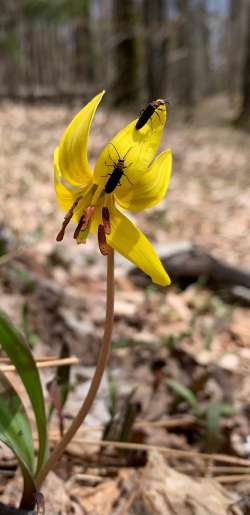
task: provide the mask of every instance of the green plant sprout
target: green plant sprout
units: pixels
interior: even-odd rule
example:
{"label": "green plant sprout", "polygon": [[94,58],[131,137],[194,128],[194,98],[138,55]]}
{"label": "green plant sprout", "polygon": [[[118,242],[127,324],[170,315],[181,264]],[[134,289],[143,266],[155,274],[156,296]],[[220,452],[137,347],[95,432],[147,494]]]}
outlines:
{"label": "green plant sprout", "polygon": [[197,397],[191,389],[173,379],[166,379],[167,384],[177,396],[181,400],[183,400],[190,406],[192,414],[196,417],[198,422],[204,429],[204,434],[206,450],[208,452],[217,452],[219,449],[223,440],[222,430],[221,432],[220,422],[222,417],[229,417],[235,415],[236,411],[233,405],[227,403],[211,401],[206,407],[202,406]]}

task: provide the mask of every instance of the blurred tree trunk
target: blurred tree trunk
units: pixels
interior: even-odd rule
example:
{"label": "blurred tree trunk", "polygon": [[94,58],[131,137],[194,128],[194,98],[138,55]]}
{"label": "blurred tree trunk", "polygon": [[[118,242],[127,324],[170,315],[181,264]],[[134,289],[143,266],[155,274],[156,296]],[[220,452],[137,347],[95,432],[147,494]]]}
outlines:
{"label": "blurred tree trunk", "polygon": [[247,24],[247,31],[245,45],[245,61],[243,71],[242,96],[243,96],[241,113],[238,120],[238,124],[247,129],[250,130],[250,0],[248,1]]}
{"label": "blurred tree trunk", "polygon": [[148,95],[148,101],[159,98],[163,98],[167,97],[166,88],[167,90],[167,77],[168,55],[169,40],[168,31],[168,0],[156,0],[152,4],[152,0],[143,0],[143,13],[145,32],[145,53],[146,75],[146,84]]}
{"label": "blurred tree trunk", "polygon": [[133,0],[113,0],[113,28],[117,41],[114,50],[115,77],[113,91],[113,105],[118,106],[125,106],[130,105],[135,102],[138,96],[138,76],[137,45],[135,30],[135,8]]}
{"label": "blurred tree trunk", "polygon": [[77,18],[74,35],[75,43],[75,75],[77,82],[81,83],[83,80],[87,83],[93,81],[94,77],[93,50],[93,46],[91,26],[90,2],[86,0],[83,4],[83,10],[81,15]]}
{"label": "blurred tree trunk", "polygon": [[[242,40],[241,42],[242,25],[241,21],[242,5],[242,0],[230,0],[229,9],[229,37],[228,48],[229,52],[228,73],[228,83],[229,93],[232,99],[239,90],[240,86],[240,78],[241,58],[242,50],[241,46]],[[237,40],[237,46],[235,43]]]}
{"label": "blurred tree trunk", "polygon": [[192,14],[191,0],[176,0],[176,5],[179,12],[179,22],[178,39],[179,47],[185,50],[185,55],[182,61],[182,64],[180,68],[181,72],[180,78],[179,78],[181,86],[180,97],[180,101],[186,108],[187,118],[192,117],[192,109],[195,103],[195,66],[194,43],[194,30]]}
{"label": "blurred tree trunk", "polygon": [[210,42],[209,19],[209,15],[207,7],[207,0],[198,0],[196,4],[194,20],[195,28],[194,34],[195,42],[195,81],[197,97],[202,98],[206,96],[210,93],[212,88],[211,81],[210,49],[209,48]]}

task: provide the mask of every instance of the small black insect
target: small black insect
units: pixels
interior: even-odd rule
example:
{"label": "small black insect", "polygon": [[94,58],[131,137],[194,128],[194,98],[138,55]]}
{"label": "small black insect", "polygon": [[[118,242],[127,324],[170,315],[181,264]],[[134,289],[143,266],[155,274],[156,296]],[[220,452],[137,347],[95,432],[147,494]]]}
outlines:
{"label": "small black insect", "polygon": [[157,109],[161,107],[160,106],[164,105],[169,102],[168,101],[163,99],[158,99],[158,100],[150,102],[147,106],[142,112],[135,126],[136,130],[138,130],[142,128],[152,116]]}
{"label": "small black insect", "polygon": [[[110,155],[110,158],[113,164],[111,165],[105,165],[108,166],[114,166],[113,170],[111,174],[109,174],[109,178],[105,186],[105,193],[112,193],[117,186],[118,185],[120,185],[120,180],[123,175],[125,176],[125,174],[123,170],[129,166],[125,166],[125,159],[128,153],[131,149],[131,146],[129,149],[123,157],[120,156],[115,146],[111,143],[109,143],[113,146],[117,153],[118,157],[118,161],[114,162]],[[130,182],[127,176],[126,176],[129,182]]]}

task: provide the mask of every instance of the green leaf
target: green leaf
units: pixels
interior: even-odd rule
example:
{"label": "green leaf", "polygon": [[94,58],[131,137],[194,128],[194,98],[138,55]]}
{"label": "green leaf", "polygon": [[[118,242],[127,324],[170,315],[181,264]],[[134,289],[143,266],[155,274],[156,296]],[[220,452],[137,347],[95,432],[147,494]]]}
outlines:
{"label": "green leaf", "polygon": [[29,348],[21,334],[17,331],[7,318],[5,314],[0,310],[0,344],[12,363],[15,367],[23,383],[29,397],[35,415],[39,440],[39,447],[37,469],[37,474],[47,457],[47,442],[46,421],[46,417],[43,393],[40,379],[37,367],[35,361]]}
{"label": "green leaf", "polygon": [[207,452],[218,452],[223,441],[223,437],[220,426],[220,421],[223,410],[223,405],[219,403],[211,403],[207,409],[206,418],[206,448]]}
{"label": "green leaf", "polygon": [[30,328],[29,319],[30,314],[29,311],[29,306],[27,302],[25,302],[22,307],[22,314],[21,312],[22,318],[22,329],[25,339],[27,343],[32,350],[35,346],[37,342],[37,336],[31,332]]}
{"label": "green leaf", "polygon": [[34,496],[36,490],[33,479],[35,471],[35,454],[33,444],[32,433],[31,428],[25,409],[19,396],[5,375],[0,370],[0,440],[6,444],[14,453],[20,465],[23,474],[24,484],[23,498],[27,499]]}
{"label": "green leaf", "polygon": [[168,385],[176,394],[187,402],[191,406],[194,411],[197,411],[198,407],[198,403],[197,399],[191,390],[185,386],[178,382],[172,379],[167,379],[166,381]]}
{"label": "green leaf", "polygon": [[25,410],[21,400],[6,376],[0,370],[0,439],[14,451],[17,457],[25,466],[31,475],[34,475],[35,467],[35,455],[34,451],[31,427]]}

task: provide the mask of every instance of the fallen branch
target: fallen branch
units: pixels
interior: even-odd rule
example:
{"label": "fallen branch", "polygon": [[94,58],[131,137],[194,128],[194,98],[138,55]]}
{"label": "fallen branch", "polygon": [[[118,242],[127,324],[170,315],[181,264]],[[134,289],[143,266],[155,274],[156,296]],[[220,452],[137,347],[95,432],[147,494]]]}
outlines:
{"label": "fallen branch", "polygon": [[[178,284],[182,289],[202,278],[207,287],[217,291],[223,296],[227,296],[229,300],[240,300],[245,304],[250,304],[250,272],[242,270],[235,266],[232,266],[214,257],[202,248],[189,242],[180,242],[174,245],[167,246],[162,253],[161,259],[171,278],[173,283]],[[150,279],[137,269],[133,268],[129,273],[130,277],[137,286],[144,287]]]}

